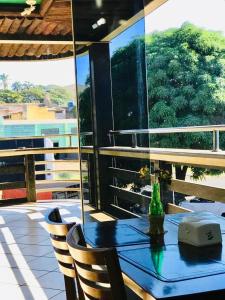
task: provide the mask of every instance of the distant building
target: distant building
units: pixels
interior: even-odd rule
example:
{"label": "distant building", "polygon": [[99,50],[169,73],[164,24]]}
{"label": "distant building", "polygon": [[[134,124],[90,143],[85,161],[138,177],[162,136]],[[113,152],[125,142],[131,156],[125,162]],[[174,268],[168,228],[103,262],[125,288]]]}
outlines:
{"label": "distant building", "polygon": [[[77,119],[64,119],[42,120],[10,120],[2,119],[0,122],[0,137],[12,137],[25,136],[23,137],[42,136],[59,135],[68,134],[77,134]],[[70,146],[71,141],[73,146],[78,146],[78,139],[76,135],[70,139],[69,137],[58,136],[60,137],[49,137],[53,143],[54,147],[65,147]]]}
{"label": "distant building", "polygon": [[42,104],[36,103],[17,103],[9,104],[11,103],[7,103],[5,104],[0,104],[0,117],[4,119],[5,120],[46,120],[65,119],[66,117],[66,110],[65,108],[57,107],[49,107]]}

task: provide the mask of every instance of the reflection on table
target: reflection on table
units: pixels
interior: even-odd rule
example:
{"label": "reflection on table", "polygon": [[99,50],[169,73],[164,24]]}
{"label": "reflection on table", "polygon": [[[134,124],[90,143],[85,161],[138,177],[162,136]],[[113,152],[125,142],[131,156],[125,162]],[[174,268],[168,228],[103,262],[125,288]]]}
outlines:
{"label": "reflection on table", "polygon": [[[185,213],[176,215],[167,215],[165,222],[165,234],[161,238],[156,240],[151,238],[145,233],[148,232],[149,224],[147,218],[140,218],[99,223],[88,223],[83,226],[85,236],[87,243],[94,247],[116,247],[119,255],[121,267],[124,277],[125,284],[129,285],[135,292],[144,299],[152,299],[152,295],[155,299],[180,299],[187,299],[203,299],[205,300],[225,299],[225,248],[220,245],[200,248],[184,244],[179,244],[177,239],[178,225]],[[212,215],[212,219],[220,223],[224,240],[225,219]]]}

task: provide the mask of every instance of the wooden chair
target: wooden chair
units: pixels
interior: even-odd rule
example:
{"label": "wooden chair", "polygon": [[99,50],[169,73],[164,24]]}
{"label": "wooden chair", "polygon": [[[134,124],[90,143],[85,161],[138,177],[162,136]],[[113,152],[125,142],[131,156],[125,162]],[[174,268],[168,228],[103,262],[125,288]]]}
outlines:
{"label": "wooden chair", "polygon": [[83,242],[84,240],[82,232],[80,225],[74,225],[70,230],[67,236],[67,241],[70,253],[73,258],[75,262],[77,272],[81,287],[83,290],[86,299],[91,300],[125,300],[127,299],[123,280],[119,262],[116,249],[110,248],[103,248],[93,249],[85,247]]}
{"label": "wooden chair", "polygon": [[77,284],[77,290],[79,299],[83,300],[84,298],[82,290],[77,279],[76,271],[74,265],[74,261],[69,252],[68,246],[66,240],[66,236],[70,228],[76,224],[74,223],[67,223],[63,222],[58,208],[54,208],[46,214],[45,219],[47,225],[47,229],[50,234],[51,241],[53,246],[56,258],[57,259],[60,271],[64,274],[64,278],[66,294],[67,300],[73,300],[77,299],[75,279]]}

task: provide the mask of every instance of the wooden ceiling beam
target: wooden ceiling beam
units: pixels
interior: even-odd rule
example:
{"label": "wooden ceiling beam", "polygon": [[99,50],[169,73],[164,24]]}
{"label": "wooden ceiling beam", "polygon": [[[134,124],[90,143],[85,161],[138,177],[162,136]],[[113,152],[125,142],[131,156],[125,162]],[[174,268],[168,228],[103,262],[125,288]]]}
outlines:
{"label": "wooden ceiling beam", "polygon": [[30,46],[27,51],[26,55],[29,56],[34,56],[34,54],[38,49],[40,46],[39,44],[34,44],[30,45]]}
{"label": "wooden ceiling beam", "polygon": [[140,11],[123,24],[121,25],[117,28],[102,39],[102,41],[109,41],[111,40],[130,27],[138,21],[146,16],[168,1],[169,0],[155,0],[151,1],[148,1],[149,3],[145,5],[144,9]]}
{"label": "wooden ceiling beam", "polygon": [[9,58],[14,57],[15,54],[20,46],[20,44],[13,44],[10,48],[8,55]]}
{"label": "wooden ceiling beam", "polygon": [[45,30],[42,34],[45,35],[50,35],[54,30],[57,26],[57,23],[48,23],[47,29],[46,27]]}
{"label": "wooden ceiling beam", "polygon": [[48,44],[63,44],[67,45],[69,44],[73,44],[73,40],[71,35],[64,36],[60,35],[53,35],[49,36],[43,35],[34,35],[18,34],[20,35],[14,34],[15,35],[9,34],[1,34],[0,32],[0,44]]}
{"label": "wooden ceiling beam", "polygon": [[30,45],[26,44],[24,45],[22,45],[20,46],[15,54],[16,56],[23,57],[28,49],[29,49]]}
{"label": "wooden ceiling beam", "polygon": [[13,22],[13,20],[8,18],[5,18],[2,23],[1,25],[0,32],[4,34],[6,34],[8,31],[10,27]]}
{"label": "wooden ceiling beam", "polygon": [[40,14],[42,17],[45,16],[45,15],[48,11],[53,3],[54,0],[43,0],[41,4],[40,10]]}
{"label": "wooden ceiling beam", "polygon": [[21,25],[23,21],[22,19],[15,19],[14,22],[13,21],[8,31],[9,34],[14,34],[18,32],[19,28]]}
{"label": "wooden ceiling beam", "polygon": [[3,56],[4,57],[8,55],[10,49],[10,45],[5,45],[5,46],[0,48],[0,56]]}
{"label": "wooden ceiling beam", "polygon": [[23,19],[22,23],[19,28],[17,32],[17,34],[23,34],[31,24],[33,21],[33,20],[25,18],[26,19]]}
{"label": "wooden ceiling beam", "polygon": [[30,35],[33,34],[33,33],[38,26],[39,26],[42,21],[43,20],[37,19],[35,19],[31,24],[26,31],[26,34]]}

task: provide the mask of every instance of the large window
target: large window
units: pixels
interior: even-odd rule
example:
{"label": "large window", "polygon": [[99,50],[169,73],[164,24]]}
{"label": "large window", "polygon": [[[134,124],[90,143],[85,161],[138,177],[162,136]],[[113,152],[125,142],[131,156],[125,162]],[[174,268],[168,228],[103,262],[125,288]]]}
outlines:
{"label": "large window", "polygon": [[89,56],[87,52],[85,55],[79,56],[76,57],[77,79],[77,89],[78,95],[79,109],[80,127],[80,131],[83,145],[90,143],[90,141],[87,135],[83,135],[83,133],[92,132],[92,120],[91,101],[90,80],[90,75]]}
{"label": "large window", "polygon": [[[225,123],[225,86],[224,75],[225,65],[224,61],[225,39],[225,28],[222,15],[225,8],[225,4],[223,0],[209,1],[169,0],[145,18],[147,75],[149,114],[149,128],[180,128],[180,133],[169,133],[173,130],[168,129],[165,134],[151,134],[151,147],[178,149],[190,149],[190,156],[197,148],[202,150],[198,153],[203,156],[203,150],[212,150],[225,149],[225,137],[222,131],[219,138],[214,131],[214,143],[212,129],[210,133],[199,128],[199,132],[194,132],[193,126],[211,126]],[[170,164],[169,171],[173,173],[173,178],[187,182],[205,185],[198,188],[186,185],[183,193],[175,193],[174,201],[195,210],[211,209],[220,214],[224,209],[222,204],[208,205],[204,204],[209,200],[217,200],[216,194],[219,190],[209,191],[208,187],[225,188],[223,169],[213,168],[212,161],[201,160],[196,158],[192,160],[193,165],[187,164],[187,160],[179,164]],[[183,132],[181,127],[190,127],[189,132]],[[209,193],[201,194],[200,190],[205,188]],[[201,161],[200,166],[197,164]]]}
{"label": "large window", "polygon": [[[109,20],[102,6],[101,23],[92,23],[91,35],[95,37],[84,49],[84,53],[78,55],[76,60],[80,110],[80,126],[85,135],[81,135],[82,155],[88,166],[87,186],[95,193],[89,198],[96,207],[126,218],[128,211],[132,216],[147,214],[151,196],[154,178],[159,179],[161,187],[161,196],[166,211],[170,202],[196,210],[209,209],[206,203],[224,199],[224,162],[219,163],[219,150],[225,150],[225,126],[217,130],[216,126],[225,124],[225,109],[224,54],[225,44],[223,19],[224,1],[218,0],[214,3],[202,1],[168,0],[154,9],[151,2],[146,1],[145,17],[140,18],[140,14],[129,20],[111,14]],[[103,36],[110,28],[109,24],[121,24],[110,35]],[[225,208],[221,205],[219,213]],[[141,4],[138,0],[131,3]]]}

